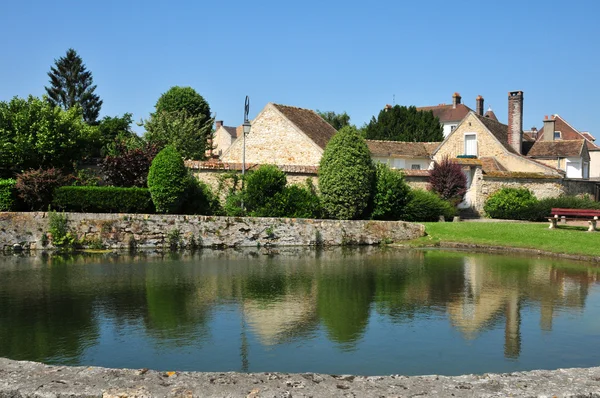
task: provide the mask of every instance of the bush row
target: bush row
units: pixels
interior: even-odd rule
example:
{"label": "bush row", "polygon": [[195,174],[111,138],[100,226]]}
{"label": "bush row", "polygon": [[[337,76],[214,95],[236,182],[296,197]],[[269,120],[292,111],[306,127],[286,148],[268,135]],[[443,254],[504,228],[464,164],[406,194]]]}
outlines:
{"label": "bush row", "polygon": [[532,192],[526,188],[502,188],[489,197],[484,206],[484,210],[487,216],[492,218],[534,221],[546,221],[546,218],[551,217],[551,208],[597,209],[600,209],[600,202],[596,202],[586,197],[566,196],[538,200]]}
{"label": "bush row", "polygon": [[117,213],[154,213],[154,207],[148,189],[142,188],[100,187],[94,186],[65,186],[57,188],[54,192],[53,205],[57,210],[80,212]]}

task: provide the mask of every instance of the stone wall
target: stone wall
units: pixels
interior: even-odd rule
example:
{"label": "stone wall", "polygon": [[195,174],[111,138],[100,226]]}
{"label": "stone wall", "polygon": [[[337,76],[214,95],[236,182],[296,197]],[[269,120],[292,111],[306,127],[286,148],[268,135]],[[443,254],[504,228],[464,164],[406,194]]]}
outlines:
{"label": "stone wall", "polygon": [[[271,245],[280,246],[371,244],[387,243],[418,238],[424,235],[424,225],[398,221],[353,221],[294,219],[221,217],[172,215],[62,213],[67,217],[69,230],[79,240],[84,242],[84,246],[96,247],[102,244],[105,248],[116,249],[142,248],[147,249],[159,249],[168,248],[173,243],[183,247],[199,246],[246,247]],[[46,244],[45,237],[49,229],[48,212],[0,212],[0,248],[4,249],[19,245],[26,249],[37,249],[52,248],[52,236]]]}

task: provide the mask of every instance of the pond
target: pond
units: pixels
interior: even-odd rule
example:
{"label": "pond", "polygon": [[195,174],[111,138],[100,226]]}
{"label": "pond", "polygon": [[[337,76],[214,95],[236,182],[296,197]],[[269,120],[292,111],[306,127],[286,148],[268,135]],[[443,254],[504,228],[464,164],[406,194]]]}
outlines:
{"label": "pond", "polygon": [[585,264],[554,259],[432,250],[404,250],[393,248],[343,248],[316,250],[297,248],[281,250],[204,250],[191,255],[76,255],[68,256],[0,257],[0,357],[56,364],[177,370],[261,372],[265,371],[376,375],[393,374],[458,374],[600,366],[600,269]]}

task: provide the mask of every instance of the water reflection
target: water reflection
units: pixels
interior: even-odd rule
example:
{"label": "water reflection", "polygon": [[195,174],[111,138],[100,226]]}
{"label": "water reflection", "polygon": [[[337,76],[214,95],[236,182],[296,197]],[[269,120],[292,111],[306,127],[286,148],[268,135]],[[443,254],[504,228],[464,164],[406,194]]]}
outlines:
{"label": "water reflection", "polygon": [[[535,329],[522,330],[532,316],[537,318],[537,330],[546,333],[556,343],[574,336],[553,331],[554,321],[562,315],[582,314],[591,291],[598,280],[598,269],[579,264],[543,258],[512,257],[437,251],[405,251],[393,249],[363,248],[314,251],[308,249],[225,251],[203,251],[191,256],[136,256],[0,257],[0,356],[56,363],[187,369],[259,371],[263,370],[339,372],[331,366],[357,373],[396,373],[401,365],[387,356],[431,355],[464,355],[473,372],[490,371],[474,359],[479,342],[486,341],[492,357],[498,347],[505,359],[518,365],[497,365],[519,370],[520,365],[537,367],[523,350],[537,343],[524,343],[537,337]],[[436,369],[433,362],[429,373],[451,373],[455,370]],[[361,362],[377,362],[361,370]]]}

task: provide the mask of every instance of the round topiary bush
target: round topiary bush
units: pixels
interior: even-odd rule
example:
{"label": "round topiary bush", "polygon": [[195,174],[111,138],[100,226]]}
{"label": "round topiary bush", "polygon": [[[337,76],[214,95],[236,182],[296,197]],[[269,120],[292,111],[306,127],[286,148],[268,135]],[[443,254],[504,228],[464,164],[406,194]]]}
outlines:
{"label": "round topiary bush", "polygon": [[155,106],[157,113],[168,113],[185,111],[190,116],[198,117],[199,116],[203,116],[206,120],[210,119],[210,109],[209,105],[203,97],[191,87],[187,87],[173,86],[159,98]]}
{"label": "round topiary bush", "polygon": [[358,219],[364,214],[369,205],[369,200],[371,196],[375,174],[375,168],[372,162],[369,150],[364,140],[354,127],[346,126],[333,136],[325,148],[319,167],[319,187],[323,209],[329,217],[337,219]]}
{"label": "round topiary bush", "polygon": [[381,220],[397,220],[401,218],[405,207],[408,202],[409,198],[410,187],[407,185],[401,172],[395,170],[391,170],[387,165],[380,163],[376,165],[376,179],[375,190],[373,198],[373,210],[371,216],[372,219]]}
{"label": "round topiary bush", "polygon": [[167,146],[157,154],[150,167],[148,175],[148,187],[157,212],[160,213],[176,213],[180,211],[186,199],[186,192],[189,187],[189,183],[188,174],[181,156],[177,150],[171,146]]}
{"label": "round topiary bush", "polygon": [[439,216],[443,216],[447,219],[452,219],[456,214],[456,210],[451,203],[441,198],[434,192],[416,189],[410,192],[408,202],[404,209],[402,220],[415,222],[420,221],[438,221]]}
{"label": "round topiary bush", "polygon": [[487,215],[492,218],[507,219],[529,219],[531,211],[536,208],[538,201],[532,192],[526,188],[515,188],[505,187],[492,194],[487,200],[484,205],[484,210]]}

